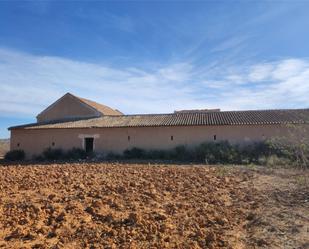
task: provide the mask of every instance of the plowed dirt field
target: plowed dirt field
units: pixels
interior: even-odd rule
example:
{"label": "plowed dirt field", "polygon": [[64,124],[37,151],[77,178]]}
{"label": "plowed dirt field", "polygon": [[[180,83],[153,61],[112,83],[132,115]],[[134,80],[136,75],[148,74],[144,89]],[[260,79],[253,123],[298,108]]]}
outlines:
{"label": "plowed dirt field", "polygon": [[78,164],[22,165],[0,165],[0,248],[309,248],[309,172],[296,170],[235,167],[215,167],[195,165],[171,165],[111,163],[84,163]]}

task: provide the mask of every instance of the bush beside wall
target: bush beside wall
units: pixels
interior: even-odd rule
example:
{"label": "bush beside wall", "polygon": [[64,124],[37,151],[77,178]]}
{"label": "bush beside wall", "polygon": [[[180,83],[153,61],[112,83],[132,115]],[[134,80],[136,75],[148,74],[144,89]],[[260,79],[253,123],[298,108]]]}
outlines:
{"label": "bush beside wall", "polygon": [[145,150],[135,147],[134,148],[125,150],[123,153],[123,157],[129,159],[140,159],[147,158]]}
{"label": "bush beside wall", "polygon": [[51,160],[59,160],[64,159],[64,153],[62,149],[58,149],[57,147],[57,149],[47,148],[48,149],[44,150],[42,155],[44,159]]}
{"label": "bush beside wall", "polygon": [[79,159],[86,159],[88,155],[86,151],[82,149],[78,148],[72,148],[71,150],[67,151],[66,155],[64,156],[68,159],[74,160]]}
{"label": "bush beside wall", "polygon": [[25,152],[22,150],[14,150],[10,151],[6,153],[4,158],[6,159],[4,160],[13,161],[19,161],[24,160],[25,156]]}
{"label": "bush beside wall", "polygon": [[184,162],[194,162],[212,164],[256,164],[273,166],[276,165],[284,165],[308,167],[309,157],[309,146],[296,146],[292,144],[285,143],[285,146],[277,142],[269,140],[270,141],[248,144],[243,146],[233,145],[226,141],[216,142],[211,142],[203,143],[195,147],[191,148],[184,146],[178,146],[170,150],[149,150],[149,151],[138,148],[127,149],[123,154],[123,155],[109,154],[108,159],[145,159],[170,160]]}
{"label": "bush beside wall", "polygon": [[[121,154],[109,153],[102,158],[110,160],[142,159],[145,160],[169,160],[181,162],[191,162],[211,164],[256,164],[273,166],[280,165],[302,166],[309,167],[305,160],[309,160],[309,151],[306,146],[296,146],[292,144],[284,143],[273,140],[263,142],[253,143],[241,146],[231,144],[227,141],[213,142],[209,142],[203,143],[195,147],[189,147],[181,145],[169,150],[146,150],[136,147],[126,150]],[[65,152],[60,149],[54,149],[48,148],[36,159],[43,160],[71,160],[86,159],[95,156],[92,154],[87,154],[83,149],[75,148]]]}
{"label": "bush beside wall", "polygon": [[49,147],[50,148],[45,149],[42,154],[37,156],[33,156],[33,160],[41,161],[45,161],[64,160],[74,160],[85,159],[93,156],[93,153],[88,153],[84,150],[79,148],[73,148],[67,151],[62,150],[61,148],[57,148],[53,149]]}
{"label": "bush beside wall", "polygon": [[[309,167],[309,145],[305,143],[300,144],[290,143],[282,140],[274,139],[264,142],[254,143],[241,146],[231,144],[227,141],[215,142],[209,142],[203,143],[195,147],[179,146],[169,150],[146,150],[134,147],[134,148],[125,150],[123,155],[111,153],[107,154],[102,158],[109,160],[134,159],[159,160],[169,160],[181,162],[192,162],[212,164],[256,164],[273,166],[276,165],[287,165],[294,166]],[[54,149],[48,147],[41,155],[34,157],[34,160],[44,161],[63,160],[74,160],[90,158],[96,156],[92,153],[86,153],[83,149],[77,148],[73,148],[68,151],[64,151],[58,148]],[[24,151],[20,150],[9,151],[5,156],[5,159],[12,161],[22,160],[26,157]]]}

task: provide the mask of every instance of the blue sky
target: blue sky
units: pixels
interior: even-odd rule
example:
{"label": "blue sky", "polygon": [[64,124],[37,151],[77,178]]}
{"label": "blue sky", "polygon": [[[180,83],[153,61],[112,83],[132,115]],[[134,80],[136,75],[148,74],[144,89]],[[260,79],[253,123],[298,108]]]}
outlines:
{"label": "blue sky", "polygon": [[0,138],[10,136],[6,127],[35,121],[35,117],[40,111],[67,92],[97,101],[118,109],[128,114],[137,113],[165,113],[180,109],[219,108],[227,110],[286,108],[309,108],[309,2],[303,1],[159,1],[121,1],[117,2],[89,1],[0,1]]}

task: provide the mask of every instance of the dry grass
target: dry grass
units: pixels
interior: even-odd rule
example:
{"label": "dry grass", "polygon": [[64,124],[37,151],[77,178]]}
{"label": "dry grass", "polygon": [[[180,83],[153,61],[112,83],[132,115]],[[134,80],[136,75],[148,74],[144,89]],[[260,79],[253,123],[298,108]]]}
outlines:
{"label": "dry grass", "polygon": [[[299,217],[308,217],[308,189],[302,186],[299,173],[287,178],[291,172],[267,172],[258,168],[246,169],[239,167],[229,167],[225,168],[201,166],[114,164],[85,164],[5,166],[0,167],[0,248],[208,248],[305,248],[307,236],[304,232],[309,222],[305,218],[301,219],[294,215],[277,217],[277,212],[282,212],[282,203],[289,199],[287,213],[297,209]],[[297,194],[290,194],[282,189],[290,184],[294,185],[290,190]],[[295,218],[295,229],[284,227]],[[279,180],[280,188],[275,187],[273,180]],[[275,226],[276,232],[269,232],[270,226]],[[284,231],[287,237],[281,236],[278,231]]]}

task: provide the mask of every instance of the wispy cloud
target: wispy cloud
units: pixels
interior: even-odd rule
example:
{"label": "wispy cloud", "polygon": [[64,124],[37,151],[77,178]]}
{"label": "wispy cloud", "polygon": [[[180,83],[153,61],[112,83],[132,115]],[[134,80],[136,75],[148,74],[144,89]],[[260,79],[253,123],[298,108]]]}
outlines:
{"label": "wispy cloud", "polygon": [[131,33],[135,32],[135,27],[136,25],[131,17],[127,15],[117,15],[106,11],[102,11],[98,12],[97,10],[92,10],[92,11],[80,8],[79,10],[71,14],[85,21],[90,21],[94,23],[100,27],[105,29],[107,28],[118,29],[118,30],[126,32]]}
{"label": "wispy cloud", "polygon": [[256,109],[309,107],[309,60],[293,58],[242,65],[235,65],[227,67],[223,71],[224,65],[210,63],[202,68],[190,63],[182,62],[159,66],[151,69],[137,68],[114,67],[105,65],[88,63],[56,57],[32,55],[5,49],[0,49],[0,116],[12,115],[17,116],[34,116],[45,107],[67,92],[93,99],[121,110],[126,113],[171,112],[177,109],[214,108],[218,107],[224,110],[241,109]]}
{"label": "wispy cloud", "polygon": [[214,47],[211,51],[212,52],[221,52],[238,47],[242,44],[248,40],[248,37],[243,36],[239,36],[235,37],[235,36],[228,39],[226,39],[218,45]]}

